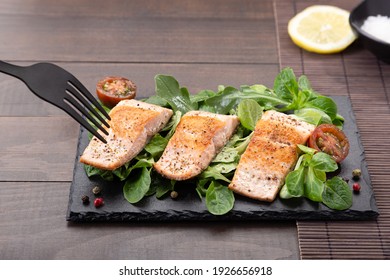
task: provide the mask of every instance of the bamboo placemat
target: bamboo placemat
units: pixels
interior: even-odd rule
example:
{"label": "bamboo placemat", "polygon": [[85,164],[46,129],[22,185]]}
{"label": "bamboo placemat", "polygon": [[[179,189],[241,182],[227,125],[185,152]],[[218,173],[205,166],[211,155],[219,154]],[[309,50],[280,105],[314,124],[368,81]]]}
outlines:
{"label": "bamboo placemat", "polygon": [[[300,49],[294,45],[288,36],[287,29],[288,20],[297,12],[310,5],[322,3],[318,1],[292,0],[277,0],[274,6],[279,42],[280,67],[291,66],[297,75],[306,74],[311,82],[314,89],[326,95],[340,95],[349,96],[361,135],[361,140],[365,150],[367,163],[376,200],[380,215],[377,220],[369,221],[297,221],[297,226],[301,259],[390,259],[390,143],[389,139],[390,123],[390,65],[380,62],[357,42],[342,53],[333,55],[320,55],[309,53]],[[340,7],[350,10],[361,1],[352,0],[342,1],[328,1],[327,4],[344,5]]]}

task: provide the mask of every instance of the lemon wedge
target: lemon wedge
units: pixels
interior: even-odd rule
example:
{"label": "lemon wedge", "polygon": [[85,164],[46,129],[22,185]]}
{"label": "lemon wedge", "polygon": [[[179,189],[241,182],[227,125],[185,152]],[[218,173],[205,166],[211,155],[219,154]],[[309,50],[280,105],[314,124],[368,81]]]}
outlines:
{"label": "lemon wedge", "polygon": [[323,54],[337,53],[345,49],[357,38],[351,28],[349,21],[349,12],[338,7],[326,5],[314,5],[303,10],[291,19],[288,24],[288,33],[294,43],[300,47],[308,51]]}

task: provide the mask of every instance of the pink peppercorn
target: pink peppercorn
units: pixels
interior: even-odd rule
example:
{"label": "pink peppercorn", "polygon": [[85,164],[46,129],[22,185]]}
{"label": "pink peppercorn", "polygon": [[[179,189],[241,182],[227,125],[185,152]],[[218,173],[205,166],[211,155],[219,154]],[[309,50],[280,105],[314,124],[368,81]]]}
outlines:
{"label": "pink peppercorn", "polygon": [[354,192],[360,192],[361,187],[359,183],[354,183],[352,187]]}
{"label": "pink peppercorn", "polygon": [[94,205],[97,209],[98,208],[104,205],[104,201],[103,198],[99,197],[100,198],[96,198],[94,201]]}

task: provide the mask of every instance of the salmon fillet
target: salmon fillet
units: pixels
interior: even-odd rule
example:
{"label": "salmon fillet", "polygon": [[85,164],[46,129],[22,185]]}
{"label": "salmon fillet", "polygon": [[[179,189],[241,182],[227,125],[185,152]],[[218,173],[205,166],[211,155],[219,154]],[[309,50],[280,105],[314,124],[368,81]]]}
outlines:
{"label": "salmon fillet", "polygon": [[189,179],[198,175],[207,167],[221,149],[222,149],[233,134],[239,123],[238,117],[230,115],[223,115],[200,111],[191,111],[182,116],[180,121],[173,136],[171,138],[161,157],[154,165],[155,170],[165,177],[174,180],[184,180]]}
{"label": "salmon fillet", "polygon": [[304,144],[307,140],[315,128],[315,126],[302,121],[292,116],[271,110],[265,112],[260,120],[257,122],[254,133],[246,150],[241,157],[233,178],[229,186],[230,189],[239,194],[255,199],[263,201],[273,201],[284,183],[285,178],[295,165],[298,158],[298,149],[297,144]]}
{"label": "salmon fillet", "polygon": [[167,123],[173,114],[172,110],[132,99],[133,100],[124,100],[118,103],[109,113],[111,120],[109,121],[110,127],[108,130],[109,134],[108,136],[101,134],[107,141],[106,145],[94,136],[80,158],[80,162],[105,170],[115,170],[138,155],[153,136],[161,130]]}

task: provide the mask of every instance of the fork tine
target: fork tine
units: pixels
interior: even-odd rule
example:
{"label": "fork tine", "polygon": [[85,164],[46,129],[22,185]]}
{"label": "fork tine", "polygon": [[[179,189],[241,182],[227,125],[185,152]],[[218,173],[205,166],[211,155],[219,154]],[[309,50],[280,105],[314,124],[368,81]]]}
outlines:
{"label": "fork tine", "polygon": [[76,109],[90,121],[99,129],[107,135],[109,134],[105,128],[100,124],[97,121],[94,117],[89,114],[87,110],[78,103],[77,100],[73,100],[75,99],[65,97],[64,99],[74,106]]}
{"label": "fork tine", "polygon": [[98,133],[96,131],[88,122],[69,105],[69,103],[78,110],[90,121],[99,129],[105,134],[107,135],[109,134],[105,128],[100,124],[96,121],[96,119],[91,116],[84,107],[82,107],[77,101],[65,97],[64,100],[68,101],[63,103],[67,105],[68,112],[67,110],[67,112],[86,128],[97,137],[106,144],[108,142]]}
{"label": "fork tine", "polygon": [[65,111],[78,122],[91,133],[104,143],[107,143],[106,139],[105,139],[80,115],[67,103],[65,101],[61,107],[64,111]]}
{"label": "fork tine", "polygon": [[[69,93],[86,107],[87,107],[89,111],[93,113],[106,127],[110,127],[109,125],[103,117],[93,108],[91,104],[76,92],[72,87],[69,87],[65,90]],[[85,114],[85,112],[82,113]],[[96,101],[94,98],[93,99]]]}
{"label": "fork tine", "polygon": [[69,80],[69,83],[77,89],[78,89],[79,92],[83,94],[83,96],[87,98],[93,105],[97,107],[102,114],[109,120],[110,120],[110,117],[103,107],[100,104],[88,90],[78,79],[73,76],[72,75],[72,79]]}

